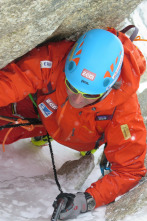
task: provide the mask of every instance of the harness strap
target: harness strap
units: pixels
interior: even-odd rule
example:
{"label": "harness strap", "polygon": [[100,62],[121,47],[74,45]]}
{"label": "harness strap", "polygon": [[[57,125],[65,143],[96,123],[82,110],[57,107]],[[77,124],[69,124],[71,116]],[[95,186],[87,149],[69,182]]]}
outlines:
{"label": "harness strap", "polygon": [[9,128],[9,129],[6,134],[4,138],[2,146],[3,150],[4,153],[5,151],[5,143],[7,139],[8,136],[14,127],[21,127],[29,131],[32,131],[34,128],[39,126],[39,127],[44,125],[40,124],[42,123],[35,120],[37,119],[31,119],[30,118],[31,122],[27,119],[22,119],[18,118],[20,119],[14,117],[14,118],[12,117],[0,116],[0,119],[5,121],[9,122],[8,124],[0,126],[0,130],[4,129],[5,128]]}
{"label": "harness strap", "polygon": [[135,29],[130,37],[130,39],[132,42],[135,41],[147,41],[147,39],[143,39],[139,36],[137,36],[139,29],[134,25],[130,25],[126,27],[119,32],[121,32],[125,34],[126,32],[133,28]]}
{"label": "harness strap", "polygon": [[133,28],[135,29],[130,37],[130,40],[133,41],[134,41],[134,40],[136,37],[138,33],[139,29],[134,25],[128,25],[128,26],[121,30],[120,32],[124,33],[124,34],[128,31]]}
{"label": "harness strap", "polygon": [[38,111],[37,104],[34,99],[32,95],[33,94],[30,94],[28,95],[33,104],[33,105],[35,112],[38,116],[38,119],[40,117]]}

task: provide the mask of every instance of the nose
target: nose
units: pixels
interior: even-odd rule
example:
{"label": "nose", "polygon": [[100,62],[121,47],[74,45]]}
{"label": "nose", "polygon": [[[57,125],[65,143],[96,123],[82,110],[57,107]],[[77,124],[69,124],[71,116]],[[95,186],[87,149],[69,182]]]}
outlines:
{"label": "nose", "polygon": [[73,94],[73,98],[72,96],[74,102],[77,104],[78,104],[82,102],[84,102],[82,101],[86,99],[81,95],[83,94]]}

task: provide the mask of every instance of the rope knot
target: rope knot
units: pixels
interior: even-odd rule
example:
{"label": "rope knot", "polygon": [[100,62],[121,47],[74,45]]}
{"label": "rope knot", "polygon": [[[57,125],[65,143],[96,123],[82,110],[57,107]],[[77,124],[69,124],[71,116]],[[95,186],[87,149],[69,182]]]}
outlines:
{"label": "rope knot", "polygon": [[29,124],[31,125],[22,126],[21,127],[29,131],[32,131],[34,129],[34,125],[32,124],[30,124],[30,123],[28,120],[19,119],[13,123],[18,124],[27,124],[28,123]]}
{"label": "rope knot", "polygon": [[[19,124],[17,125],[29,131],[32,131],[35,127],[35,125],[31,124],[28,120],[20,119],[20,118],[16,120],[12,120],[11,118],[11,120],[6,118],[0,117],[2,120],[6,120],[7,121],[12,122],[12,125],[16,125]],[[2,146],[3,150],[4,153],[5,151],[5,143],[8,137],[8,136],[13,129],[14,127],[12,126],[7,132],[4,138]]]}

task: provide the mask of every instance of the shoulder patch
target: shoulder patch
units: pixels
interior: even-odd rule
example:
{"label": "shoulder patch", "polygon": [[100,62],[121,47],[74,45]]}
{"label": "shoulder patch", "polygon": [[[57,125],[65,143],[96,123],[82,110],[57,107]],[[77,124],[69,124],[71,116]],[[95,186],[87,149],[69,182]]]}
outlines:
{"label": "shoulder patch", "polygon": [[40,110],[44,116],[45,117],[47,118],[48,117],[53,113],[52,111],[48,109],[48,108],[44,103],[40,103],[38,106]]}
{"label": "shoulder patch", "polygon": [[125,140],[129,140],[127,139],[131,138],[131,134],[129,128],[127,124],[123,124],[125,125],[121,125],[121,130],[123,134]]}
{"label": "shoulder patch", "polygon": [[51,109],[53,111],[57,110],[58,106],[49,98],[48,98],[44,101],[46,105],[46,106],[50,107],[48,108]]}
{"label": "shoulder patch", "polygon": [[51,68],[52,66],[52,62],[48,60],[44,60],[46,61],[41,61],[40,63],[40,67],[43,68]]}

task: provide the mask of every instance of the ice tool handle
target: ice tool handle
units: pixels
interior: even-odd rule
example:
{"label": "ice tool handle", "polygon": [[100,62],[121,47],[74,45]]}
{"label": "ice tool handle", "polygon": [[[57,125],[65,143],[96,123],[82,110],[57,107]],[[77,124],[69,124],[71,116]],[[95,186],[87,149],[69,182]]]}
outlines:
{"label": "ice tool handle", "polygon": [[55,200],[53,204],[54,210],[53,215],[52,213],[51,221],[57,221],[60,215],[61,211],[65,209],[68,199],[65,197],[64,197],[59,200]]}

